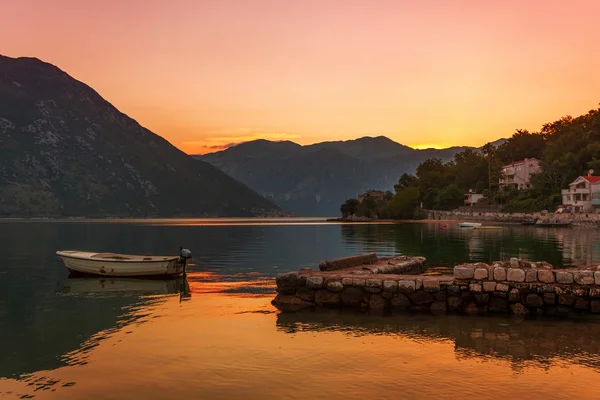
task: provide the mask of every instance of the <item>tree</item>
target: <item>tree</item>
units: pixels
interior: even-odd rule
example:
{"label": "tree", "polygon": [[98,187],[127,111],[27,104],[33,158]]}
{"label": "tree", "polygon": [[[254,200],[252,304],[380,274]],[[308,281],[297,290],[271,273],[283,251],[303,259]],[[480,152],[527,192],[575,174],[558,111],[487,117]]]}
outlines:
{"label": "tree", "polygon": [[412,219],[414,215],[415,211],[418,207],[420,194],[416,187],[406,187],[399,190],[394,197],[388,204],[388,211],[391,217],[397,219]]}
{"label": "tree", "polygon": [[359,200],[352,198],[350,198],[343,203],[340,208],[343,217],[346,218],[355,214],[356,214],[357,208],[359,204]]}
{"label": "tree", "polygon": [[464,203],[464,193],[456,184],[451,184],[439,192],[437,199],[437,209],[448,210],[456,208]]}
{"label": "tree", "polygon": [[400,178],[398,182],[398,184],[394,185],[394,189],[396,193],[397,192],[401,189],[408,187],[417,186],[418,182],[418,180],[416,176],[407,173],[403,173]]}

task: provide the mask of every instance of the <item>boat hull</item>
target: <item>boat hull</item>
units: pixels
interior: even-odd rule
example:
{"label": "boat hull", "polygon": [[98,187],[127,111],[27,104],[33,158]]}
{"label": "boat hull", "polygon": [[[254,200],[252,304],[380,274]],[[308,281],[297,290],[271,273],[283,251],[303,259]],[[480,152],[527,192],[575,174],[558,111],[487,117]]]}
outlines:
{"label": "boat hull", "polygon": [[461,227],[478,227],[483,225],[481,223],[469,222],[462,222],[458,224],[460,228]]}
{"label": "boat hull", "polygon": [[122,277],[132,277],[151,276],[155,277],[176,276],[181,275],[184,271],[184,264],[180,263],[177,258],[167,258],[163,260],[141,261],[136,262],[99,259],[87,259],[64,255],[59,255],[66,267],[72,275],[88,275],[99,276]]}

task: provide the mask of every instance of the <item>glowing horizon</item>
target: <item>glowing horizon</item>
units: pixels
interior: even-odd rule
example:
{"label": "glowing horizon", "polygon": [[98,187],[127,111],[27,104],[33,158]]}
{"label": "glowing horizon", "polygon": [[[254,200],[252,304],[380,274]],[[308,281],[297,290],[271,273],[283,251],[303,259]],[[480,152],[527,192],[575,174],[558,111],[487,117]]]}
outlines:
{"label": "glowing horizon", "polygon": [[481,2],[473,0],[375,1],[342,0],[289,2],[271,0],[237,1],[182,0],[174,2],[132,0],[128,1],[25,0],[7,3],[3,9],[4,23],[0,25],[0,36],[12,39],[3,43],[0,53],[13,57],[32,56],[51,63],[90,86],[126,114],[188,153],[202,153],[253,139],[290,140],[300,144],[382,135],[410,147],[478,146],[511,135],[517,129],[539,130],[543,124],[568,115],[577,116],[597,107],[600,100],[600,52],[594,52],[600,32],[595,16],[600,14],[600,3],[594,0]]}

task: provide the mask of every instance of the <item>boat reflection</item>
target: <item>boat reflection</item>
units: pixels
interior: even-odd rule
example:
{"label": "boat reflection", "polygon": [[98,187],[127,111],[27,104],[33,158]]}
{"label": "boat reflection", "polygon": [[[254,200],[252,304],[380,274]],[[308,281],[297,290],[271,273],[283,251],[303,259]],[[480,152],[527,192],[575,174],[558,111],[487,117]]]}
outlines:
{"label": "boat reflection", "polygon": [[517,320],[499,317],[476,318],[450,315],[444,316],[418,315],[394,315],[383,317],[345,310],[329,310],[320,309],[313,311],[302,311],[295,313],[278,313],[276,325],[278,330],[288,333],[339,331],[354,336],[381,335],[394,335],[419,342],[450,341],[454,344],[456,358],[482,358],[503,359],[511,363],[513,369],[518,370],[525,367],[546,368],[564,362],[574,363],[600,371],[600,361],[597,356],[600,352],[600,321],[534,320]]}
{"label": "boat reflection", "polygon": [[135,294],[139,295],[166,294],[175,294],[185,291],[189,292],[189,286],[185,277],[164,280],[160,279],[119,278],[90,277],[70,278],[65,281],[60,294],[87,295],[92,295]]}

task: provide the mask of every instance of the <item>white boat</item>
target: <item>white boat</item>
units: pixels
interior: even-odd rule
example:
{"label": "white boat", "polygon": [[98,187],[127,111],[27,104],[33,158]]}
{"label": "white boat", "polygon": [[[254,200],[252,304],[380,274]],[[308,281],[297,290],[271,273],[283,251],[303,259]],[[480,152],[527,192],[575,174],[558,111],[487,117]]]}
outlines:
{"label": "white boat", "polygon": [[459,225],[459,227],[478,227],[482,225],[481,223],[471,222],[461,222],[457,225]]}
{"label": "white boat", "polygon": [[173,256],[131,255],[110,253],[100,253],[71,250],[67,250],[57,251],[56,253],[62,260],[71,274],[78,274],[121,277],[158,276],[175,276],[183,273],[188,259],[191,258],[191,252],[186,249],[180,249],[180,256]]}

